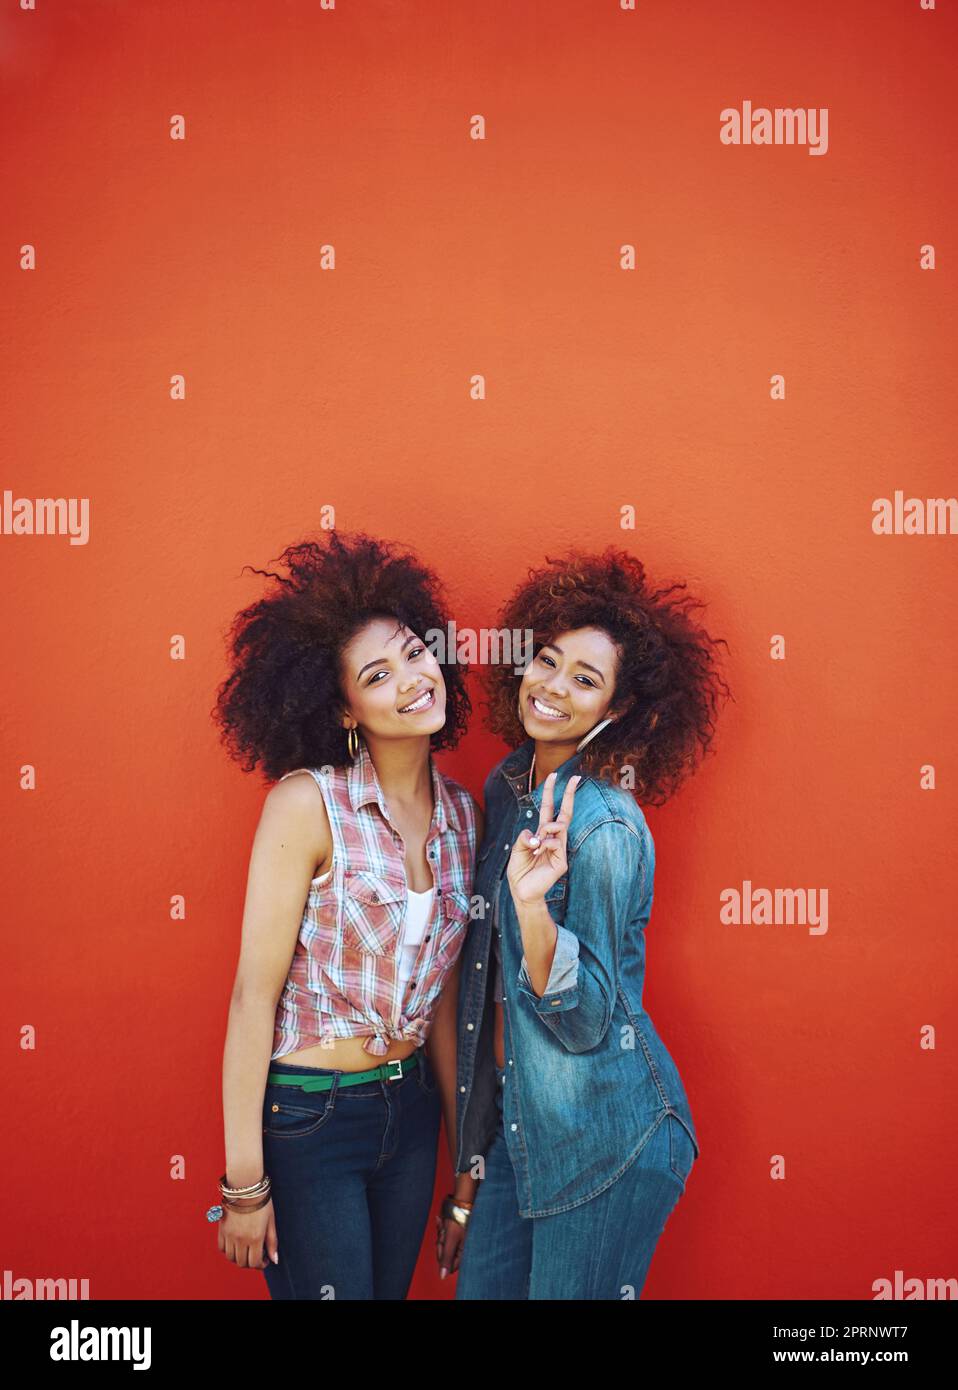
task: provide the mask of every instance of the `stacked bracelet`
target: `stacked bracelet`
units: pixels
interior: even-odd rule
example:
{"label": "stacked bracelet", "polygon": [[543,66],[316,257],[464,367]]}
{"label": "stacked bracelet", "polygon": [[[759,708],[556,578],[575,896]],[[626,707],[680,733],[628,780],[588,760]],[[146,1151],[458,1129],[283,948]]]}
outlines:
{"label": "stacked bracelet", "polygon": [[259,1210],[266,1206],[272,1200],[271,1195],[268,1191],[260,1200],[251,1205],[239,1205],[235,1200],[224,1198],[224,1204],[228,1210],[236,1211],[242,1214]]}
{"label": "stacked bracelet", "polygon": [[219,1189],[224,1198],[237,1199],[256,1197],[268,1192],[271,1185],[271,1181],[268,1175],[264,1173],[263,1177],[256,1183],[245,1187],[230,1187],[227,1183],[225,1172],[219,1181]]}
{"label": "stacked bracelet", "polygon": [[457,1201],[454,1194],[447,1194],[443,1200],[441,1212],[443,1220],[453,1220],[463,1228],[467,1225],[473,1206],[472,1202]]}
{"label": "stacked bracelet", "polygon": [[271,1200],[271,1180],[265,1172],[263,1176],[257,1183],[243,1187],[231,1187],[227,1184],[225,1172],[218,1183],[223,1205],[212,1206],[206,1213],[208,1221],[214,1222],[223,1218],[225,1209],[243,1213],[258,1211],[267,1205]]}

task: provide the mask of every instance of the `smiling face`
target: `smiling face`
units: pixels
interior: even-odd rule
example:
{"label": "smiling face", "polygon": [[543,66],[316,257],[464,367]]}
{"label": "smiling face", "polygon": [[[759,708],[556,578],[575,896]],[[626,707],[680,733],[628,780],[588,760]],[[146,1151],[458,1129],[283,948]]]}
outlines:
{"label": "smiling face", "polygon": [[361,732],[374,738],[398,738],[430,735],[442,729],[446,719],[446,689],[441,668],[426,644],[407,627],[398,625],[395,619],[383,617],[371,620],[350,639],[341,652],[341,679],[346,711],[341,721],[345,729],[358,725]]}
{"label": "smiling face", "polygon": [[526,735],[538,741],[568,743],[573,747],[605,717],[618,713],[614,706],[615,682],[619,663],[617,650],[609,635],[599,628],[590,627],[557,633],[537,653],[524,674],[519,689],[519,706]]}

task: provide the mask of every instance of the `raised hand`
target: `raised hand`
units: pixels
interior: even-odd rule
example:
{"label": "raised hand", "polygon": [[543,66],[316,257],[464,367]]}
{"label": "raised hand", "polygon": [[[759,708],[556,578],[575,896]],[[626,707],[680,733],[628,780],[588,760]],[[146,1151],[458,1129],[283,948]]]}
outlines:
{"label": "raised hand", "polygon": [[525,903],[540,899],[567,870],[566,844],[568,827],[571,822],[575,792],[581,778],[578,774],[569,779],[558,814],[553,818],[555,780],[557,773],[549,773],[544,783],[539,823],[535,833],[525,828],[514,843],[507,870],[507,877],[514,901]]}

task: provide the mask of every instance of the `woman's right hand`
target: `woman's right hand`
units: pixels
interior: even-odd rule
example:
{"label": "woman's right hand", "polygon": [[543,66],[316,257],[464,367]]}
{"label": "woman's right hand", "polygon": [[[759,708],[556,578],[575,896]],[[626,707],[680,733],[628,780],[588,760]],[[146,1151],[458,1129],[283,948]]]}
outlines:
{"label": "woman's right hand", "polygon": [[[440,1212],[436,1217],[436,1254],[441,1278],[458,1271],[463,1245],[465,1241],[468,1225],[462,1226],[452,1218],[443,1218]],[[453,1194],[455,1202],[466,1202],[471,1209],[480,1183],[466,1172],[456,1176]]]}
{"label": "woman's right hand", "polygon": [[453,1219],[443,1219],[441,1215],[436,1216],[436,1253],[441,1279],[458,1271],[463,1244],[465,1240],[467,1228],[460,1225]]}
{"label": "woman's right hand", "polygon": [[240,1268],[265,1269],[267,1261],[264,1257],[264,1250],[273,1263],[278,1263],[278,1244],[273,1205],[271,1200],[265,1207],[245,1213],[236,1209],[226,1208],[223,1217],[217,1224],[219,1250]]}

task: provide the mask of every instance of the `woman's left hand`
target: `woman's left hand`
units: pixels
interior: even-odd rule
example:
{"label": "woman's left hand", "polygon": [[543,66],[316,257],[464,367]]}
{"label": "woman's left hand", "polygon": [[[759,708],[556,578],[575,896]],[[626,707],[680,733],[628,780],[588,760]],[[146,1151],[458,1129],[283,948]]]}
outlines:
{"label": "woman's left hand", "polygon": [[582,776],[576,775],[569,779],[558,814],[553,820],[555,774],[549,774],[544,783],[539,824],[535,832],[525,828],[514,843],[507,869],[507,877],[515,903],[526,903],[539,900],[568,869],[566,853],[567,832],[572,816],[575,792]]}

